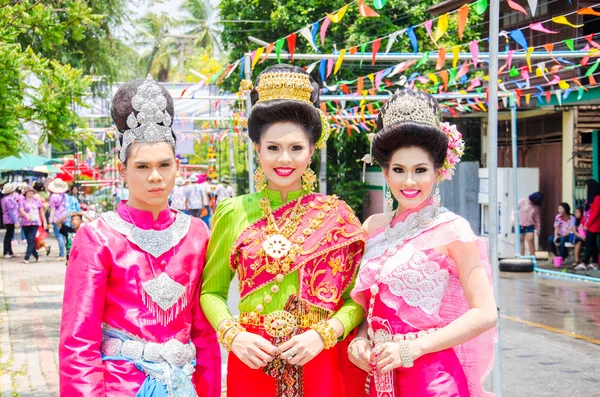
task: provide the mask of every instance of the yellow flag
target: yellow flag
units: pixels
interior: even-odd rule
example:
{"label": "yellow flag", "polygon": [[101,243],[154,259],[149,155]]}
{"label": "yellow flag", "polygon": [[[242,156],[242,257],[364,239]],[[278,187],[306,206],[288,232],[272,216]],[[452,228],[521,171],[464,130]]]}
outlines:
{"label": "yellow flag", "polygon": [[343,62],[344,57],[347,50],[346,49],[342,49],[336,62],[334,70],[334,74],[338,74],[337,73],[341,66]]}
{"label": "yellow flag", "polygon": [[566,81],[560,80],[558,83],[559,87],[563,90],[569,89],[570,87],[570,86]]}
{"label": "yellow flag", "polygon": [[372,73],[367,76],[371,82],[372,86],[374,86],[374,74]]}
{"label": "yellow flag", "polygon": [[436,42],[445,34],[448,28],[448,13],[445,14],[439,17],[434,37]]}
{"label": "yellow flag", "polygon": [[341,21],[345,14],[349,6],[349,4],[347,4],[339,10],[334,14],[327,14],[327,15],[332,22],[337,24],[338,23]]}
{"label": "yellow flag", "polygon": [[526,55],[526,59],[529,71],[530,72],[532,71],[531,62],[531,55],[533,52],[535,48],[533,47],[528,47]]}
{"label": "yellow flag", "polygon": [[531,94],[525,94],[526,104],[528,105],[530,104]]}
{"label": "yellow flag", "polygon": [[253,70],[258,61],[265,50],[265,48],[263,47],[261,47],[256,50],[255,56],[252,62],[252,70]]}
{"label": "yellow flag", "polygon": [[536,77],[543,77],[544,75],[544,73],[542,69],[538,67],[536,69]]}
{"label": "yellow flag", "polygon": [[432,73],[430,73],[429,75],[428,73],[428,78],[435,84],[439,83],[438,82],[438,79],[436,75]]}
{"label": "yellow flag", "polygon": [[583,24],[579,25],[575,25],[569,22],[565,16],[557,16],[552,18],[552,21],[558,24],[561,24],[570,26],[574,28],[579,28],[584,26]]}
{"label": "yellow flag", "polygon": [[457,45],[452,47],[453,57],[453,68],[456,68],[458,63],[458,58],[461,46],[459,45]]}

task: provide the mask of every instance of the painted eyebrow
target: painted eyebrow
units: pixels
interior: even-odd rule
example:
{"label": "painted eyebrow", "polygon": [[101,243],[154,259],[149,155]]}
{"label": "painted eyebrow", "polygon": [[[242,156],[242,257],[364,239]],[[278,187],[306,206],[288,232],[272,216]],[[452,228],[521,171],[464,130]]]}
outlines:
{"label": "painted eyebrow", "polygon": [[[428,164],[426,163],[420,163],[413,166],[416,167],[428,166]],[[395,163],[391,165],[393,166],[397,166],[407,168],[407,167],[403,165],[398,163]]]}
{"label": "painted eyebrow", "polygon": [[[136,165],[146,165],[151,164],[151,162],[137,161],[133,163]],[[168,158],[160,161],[157,163],[163,163],[172,162],[172,159]]]}
{"label": "painted eyebrow", "polygon": [[[266,144],[279,145],[280,145],[280,143],[273,141],[267,141]],[[306,142],[299,141],[289,144],[292,145],[298,145],[303,144]]]}

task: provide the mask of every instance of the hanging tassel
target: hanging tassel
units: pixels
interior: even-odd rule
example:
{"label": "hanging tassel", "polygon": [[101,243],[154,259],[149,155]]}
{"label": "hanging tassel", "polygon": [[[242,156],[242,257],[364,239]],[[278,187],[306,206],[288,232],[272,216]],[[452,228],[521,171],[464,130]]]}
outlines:
{"label": "hanging tassel", "polygon": [[165,326],[172,322],[176,318],[177,318],[182,311],[184,311],[188,304],[188,297],[187,293],[182,296],[177,303],[166,311],[159,307],[146,292],[143,288],[142,291],[142,300],[144,304],[150,312],[150,313],[154,315],[157,320],[161,325]]}

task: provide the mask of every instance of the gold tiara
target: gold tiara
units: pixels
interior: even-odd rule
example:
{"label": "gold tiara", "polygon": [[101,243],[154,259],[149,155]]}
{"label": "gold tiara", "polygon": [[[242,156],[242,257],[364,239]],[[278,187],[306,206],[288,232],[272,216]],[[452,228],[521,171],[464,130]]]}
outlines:
{"label": "gold tiara", "polygon": [[308,75],[298,73],[280,72],[273,72],[269,73],[265,73],[260,76],[259,83],[255,90],[259,93],[259,98],[257,102],[261,102],[278,99],[297,100],[313,104],[310,99],[312,91],[314,90]]}

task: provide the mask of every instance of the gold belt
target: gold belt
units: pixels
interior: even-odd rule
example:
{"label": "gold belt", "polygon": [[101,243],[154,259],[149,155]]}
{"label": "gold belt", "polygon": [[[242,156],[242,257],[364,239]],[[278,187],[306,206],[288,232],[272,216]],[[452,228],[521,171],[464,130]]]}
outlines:
{"label": "gold belt", "polygon": [[279,338],[290,335],[296,328],[309,328],[313,325],[329,318],[328,314],[324,312],[312,311],[303,315],[296,315],[284,310],[280,310],[264,315],[254,312],[242,312],[238,319],[238,323],[242,325],[250,325],[264,328],[266,333],[270,336]]}

